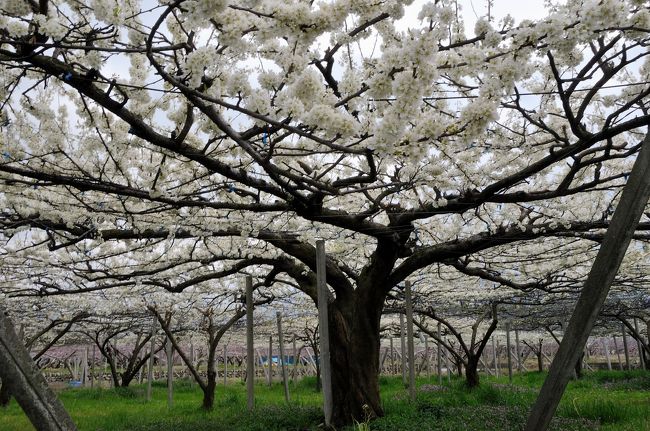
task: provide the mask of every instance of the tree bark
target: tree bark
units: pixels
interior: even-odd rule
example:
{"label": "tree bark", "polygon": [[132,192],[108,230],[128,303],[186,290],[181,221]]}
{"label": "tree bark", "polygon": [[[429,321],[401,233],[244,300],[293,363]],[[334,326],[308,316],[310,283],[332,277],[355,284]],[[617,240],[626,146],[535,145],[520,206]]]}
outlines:
{"label": "tree bark", "polygon": [[9,387],[6,383],[2,383],[0,387],[0,407],[4,408],[8,406],[11,400],[12,396],[11,391],[10,393]]}
{"label": "tree bark", "polygon": [[204,387],[202,387],[203,394],[202,407],[205,410],[212,410],[214,404],[216,385],[217,374],[216,369],[211,369],[213,370],[208,370],[207,377],[207,385]]}
{"label": "tree bark", "polygon": [[465,365],[465,370],[466,386],[469,388],[474,388],[479,386],[480,380],[478,370],[479,356],[475,356],[468,358],[468,359]]}
{"label": "tree bark", "polygon": [[354,420],[362,422],[369,418],[383,416],[384,413],[381,404],[378,384],[380,340],[379,323],[381,314],[380,307],[371,307],[364,301],[359,299],[348,304],[343,304],[338,300],[331,304],[329,315],[330,335],[330,348],[332,375],[333,409],[332,425],[339,427],[353,423]]}
{"label": "tree bark", "polygon": [[575,373],[576,379],[581,379],[583,376],[583,371],[582,362],[584,357],[584,353],[582,353],[576,362],[574,366]]}

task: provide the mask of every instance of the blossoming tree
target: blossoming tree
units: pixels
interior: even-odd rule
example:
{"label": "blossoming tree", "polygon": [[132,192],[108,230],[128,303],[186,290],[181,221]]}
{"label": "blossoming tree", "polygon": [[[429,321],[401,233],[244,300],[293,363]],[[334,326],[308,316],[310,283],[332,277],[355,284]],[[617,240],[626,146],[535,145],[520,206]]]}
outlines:
{"label": "blossoming tree", "polygon": [[450,0],[415,5],[408,1],[333,0],[329,2],[192,0],[110,2],[106,0],[11,0],[2,3],[0,52],[2,113],[0,180],[1,221],[8,249],[82,277],[82,283],[29,273],[44,294],[146,285],[177,291],[243,270],[254,271],[269,285],[280,279],[316,300],[314,238],[328,240],[327,279],[331,294],[329,310],[335,426],[382,413],[378,385],[380,316],[388,293],[412,274],[437,263],[467,271],[484,269],[490,262],[472,256],[506,244],[542,243],[553,237],[575,242],[574,234],[597,235],[605,227],[649,124],[647,45],[650,16],[646,2],[637,0],[572,0],[549,9],[547,18],[523,22],[478,20],[473,35],[466,35],[461,17]]}

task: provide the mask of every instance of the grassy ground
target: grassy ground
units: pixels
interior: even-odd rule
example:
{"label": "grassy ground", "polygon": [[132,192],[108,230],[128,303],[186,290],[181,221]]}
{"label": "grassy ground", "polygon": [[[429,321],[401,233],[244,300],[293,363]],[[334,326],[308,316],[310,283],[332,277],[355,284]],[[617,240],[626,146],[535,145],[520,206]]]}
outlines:
{"label": "grassy ground", "polygon": [[[154,398],[150,403],[144,400],[145,386],[122,389],[68,389],[59,394],[80,430],[192,431],[215,430],[316,430],[321,420],[319,394],[314,391],[314,378],[307,378],[291,387],[292,401],[284,404],[282,386],[276,383],[272,388],[259,383],[256,388],[256,409],[252,415],[244,414],[246,403],[245,387],[239,382],[217,388],[215,407],[211,413],[199,410],[201,393],[197,386],[184,382],[176,382],[173,409],[167,409],[165,385],[157,382],[154,386]],[[382,377],[380,381],[386,417],[348,429],[360,431],[457,430],[519,430],[524,423],[527,410],[534,400],[545,375],[530,373],[516,376],[512,386],[507,384],[507,379],[483,378],[481,387],[472,391],[466,390],[459,379],[438,387],[436,379],[418,379],[419,392],[417,402],[411,402],[402,386],[400,377]],[[587,376],[581,381],[571,382],[552,425],[553,430],[650,430],[650,372],[599,372]],[[0,411],[0,430],[14,431],[33,429],[13,400],[10,407]]]}

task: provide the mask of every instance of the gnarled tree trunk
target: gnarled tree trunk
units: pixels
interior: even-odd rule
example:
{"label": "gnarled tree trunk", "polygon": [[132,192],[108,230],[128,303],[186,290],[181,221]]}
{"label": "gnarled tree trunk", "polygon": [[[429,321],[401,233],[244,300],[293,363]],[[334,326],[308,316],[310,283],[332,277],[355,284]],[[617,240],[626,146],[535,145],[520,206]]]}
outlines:
{"label": "gnarled tree trunk", "polygon": [[357,300],[344,303],[338,299],[330,307],[329,317],[330,321],[330,349],[332,376],[333,410],[332,424],[337,427],[349,424],[354,420],[363,421],[368,418],[382,416],[384,413],[381,405],[378,380],[379,372],[380,333],[379,328],[381,312],[379,307],[368,306],[368,301],[358,297]]}

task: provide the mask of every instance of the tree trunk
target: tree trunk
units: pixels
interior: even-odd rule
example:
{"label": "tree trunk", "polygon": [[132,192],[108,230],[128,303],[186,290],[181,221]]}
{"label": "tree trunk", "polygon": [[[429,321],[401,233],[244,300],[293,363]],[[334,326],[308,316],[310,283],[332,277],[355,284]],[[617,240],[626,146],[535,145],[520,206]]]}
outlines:
{"label": "tree trunk", "polygon": [[2,383],[0,387],[0,407],[4,408],[8,406],[12,397],[9,387],[6,383]]}
{"label": "tree trunk", "polygon": [[543,372],[543,355],[541,349],[539,350],[541,351],[535,353],[537,358],[538,368],[539,373]]}
{"label": "tree trunk", "polygon": [[354,421],[362,422],[369,418],[383,416],[384,412],[381,405],[378,382],[380,341],[379,324],[381,313],[381,306],[372,306],[358,297],[357,300],[349,300],[346,305],[339,299],[330,305],[329,317],[330,333],[330,352],[331,358],[333,405],[332,425],[338,428],[350,424]]}
{"label": "tree trunk", "polygon": [[581,379],[583,376],[583,371],[582,362],[584,357],[584,353],[582,353],[576,362],[574,367],[576,379]]}
{"label": "tree trunk", "polygon": [[[212,410],[214,404],[216,384],[217,374],[216,370],[209,370],[207,374],[207,384],[203,390],[203,395],[202,408],[205,410]],[[251,378],[253,376],[247,376],[247,378]]]}
{"label": "tree trunk", "polygon": [[479,357],[470,357],[465,365],[465,370],[466,386],[469,388],[474,388],[479,386],[480,380],[478,371],[478,367]]}

